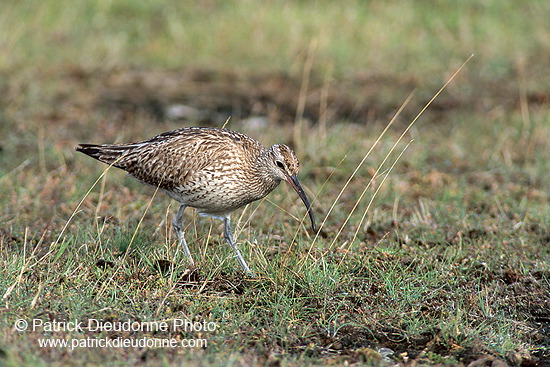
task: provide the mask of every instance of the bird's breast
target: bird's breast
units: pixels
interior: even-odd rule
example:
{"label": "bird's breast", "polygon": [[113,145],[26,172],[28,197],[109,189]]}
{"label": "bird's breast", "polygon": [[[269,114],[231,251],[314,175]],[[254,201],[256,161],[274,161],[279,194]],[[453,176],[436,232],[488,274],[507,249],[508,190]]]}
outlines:
{"label": "bird's breast", "polygon": [[277,187],[280,181],[276,181],[271,179],[266,180],[245,170],[234,169],[230,173],[216,168],[214,169],[205,169],[189,178],[185,184],[176,186],[169,190],[165,190],[169,196],[178,201],[192,207],[199,209],[199,212],[209,215],[222,216],[235,210],[247,204],[263,198]]}

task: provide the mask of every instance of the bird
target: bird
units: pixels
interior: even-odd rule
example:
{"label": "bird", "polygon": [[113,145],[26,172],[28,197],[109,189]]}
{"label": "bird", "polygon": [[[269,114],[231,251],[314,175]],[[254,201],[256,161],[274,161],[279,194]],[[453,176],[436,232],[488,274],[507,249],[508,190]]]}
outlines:
{"label": "bird", "polygon": [[191,266],[195,264],[184,236],[182,221],[184,210],[188,207],[196,208],[199,214],[221,219],[224,224],[224,237],[245,273],[252,277],[256,276],[250,269],[237,247],[231,230],[230,217],[231,213],[245,205],[263,198],[275,189],[281,181],[285,181],[295,190],[305,206],[310,219],[313,232],[317,232],[313,211],[309,201],[297,177],[300,167],[299,161],[293,150],[287,145],[277,144],[267,148],[256,140],[245,134],[223,128],[205,127],[186,127],[169,131],[140,142],[116,144],[79,144],[75,150],[109,165],[123,170],[142,183],[159,189],[181,204],[171,223],[180,245]]}

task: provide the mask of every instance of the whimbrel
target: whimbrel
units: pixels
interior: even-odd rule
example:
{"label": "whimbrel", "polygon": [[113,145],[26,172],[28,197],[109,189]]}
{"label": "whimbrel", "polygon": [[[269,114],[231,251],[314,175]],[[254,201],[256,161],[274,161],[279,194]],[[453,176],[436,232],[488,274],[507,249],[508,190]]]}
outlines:
{"label": "whimbrel", "polygon": [[181,204],[172,222],[180,246],[193,266],[194,262],[184,237],[182,226],[182,216],[186,207],[195,207],[201,214],[222,219],[224,223],[224,236],[243,269],[249,275],[253,275],[235,243],[230,226],[230,214],[235,210],[247,204],[265,197],[279,185],[280,181],[286,181],[298,194],[305,205],[311,221],[313,231],[316,232],[315,220],[309,201],[296,176],[299,170],[299,162],[294,152],[286,145],[276,144],[267,149],[257,141],[244,134],[221,128],[187,127],[163,133],[148,140],[136,143],[95,145],[91,144],[79,144],[75,149],[100,161],[126,171],[132,176],[143,183],[159,188]]}

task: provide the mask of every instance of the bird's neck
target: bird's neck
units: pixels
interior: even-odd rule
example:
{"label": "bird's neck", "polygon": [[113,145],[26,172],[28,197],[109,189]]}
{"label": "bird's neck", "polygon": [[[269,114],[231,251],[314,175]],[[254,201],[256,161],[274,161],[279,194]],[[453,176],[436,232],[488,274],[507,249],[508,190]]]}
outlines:
{"label": "bird's neck", "polygon": [[270,167],[270,161],[272,160],[269,149],[266,149],[258,156],[254,164],[255,178],[259,181],[258,183],[263,187],[269,190],[269,192],[279,185],[280,179],[274,176]]}

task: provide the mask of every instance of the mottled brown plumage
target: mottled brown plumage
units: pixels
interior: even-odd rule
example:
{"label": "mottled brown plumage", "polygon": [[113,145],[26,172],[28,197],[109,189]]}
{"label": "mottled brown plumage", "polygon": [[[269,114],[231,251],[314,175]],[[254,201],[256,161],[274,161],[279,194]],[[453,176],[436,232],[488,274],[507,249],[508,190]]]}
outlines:
{"label": "mottled brown plumage", "polygon": [[226,129],[190,127],[164,133],[142,142],[126,144],[98,145],[81,144],[75,149],[96,159],[124,170],[143,183],[159,188],[182,204],[173,222],[174,227],[184,251],[193,264],[193,261],[184,239],[181,224],[181,219],[186,206],[197,208],[199,213],[224,219],[225,228],[225,238],[233,249],[245,272],[251,273],[234,243],[229,224],[230,213],[242,206],[262,198],[271,192],[283,180],[287,181],[296,191],[306,206],[315,232],[315,220],[306,196],[296,176],[299,170],[299,162],[295,154],[288,146],[277,144],[267,149],[260,143],[246,135]]}

